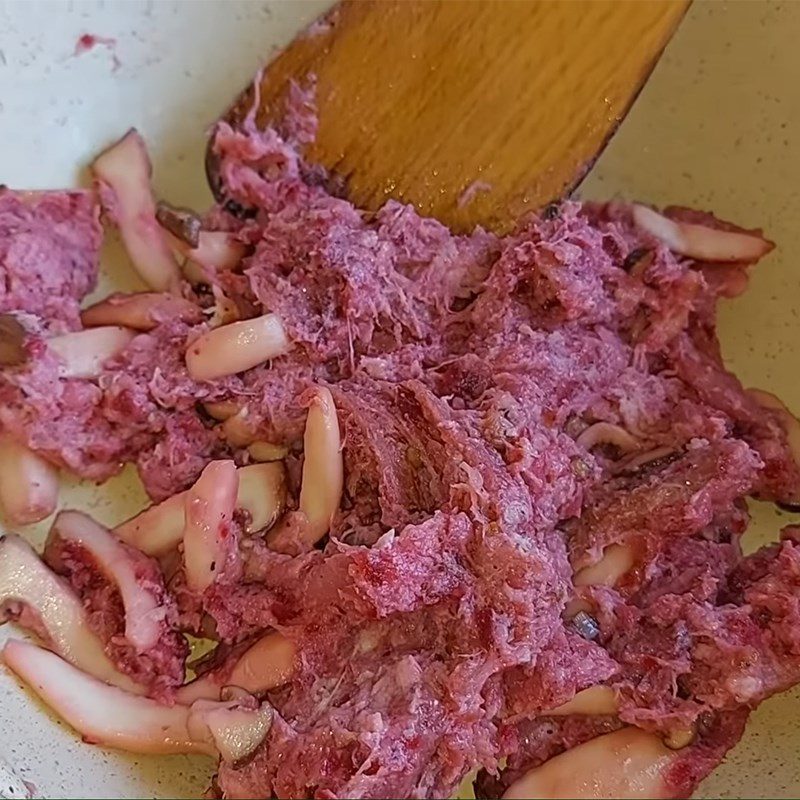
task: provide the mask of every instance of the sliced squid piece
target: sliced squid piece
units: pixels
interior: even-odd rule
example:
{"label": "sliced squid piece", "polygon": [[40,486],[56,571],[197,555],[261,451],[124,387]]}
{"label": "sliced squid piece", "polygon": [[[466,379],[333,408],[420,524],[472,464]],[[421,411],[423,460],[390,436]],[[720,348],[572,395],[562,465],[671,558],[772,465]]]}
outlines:
{"label": "sliced squid piece", "polygon": [[[181,268],[184,279],[194,286],[212,284],[213,278],[212,279],[213,271],[203,267],[195,261],[185,258]],[[186,248],[180,246],[176,248],[181,253]]]}
{"label": "sliced squid piece", "polygon": [[0,503],[9,521],[16,525],[24,525],[41,521],[54,512],[58,501],[59,487],[59,476],[55,467],[25,446],[4,434],[0,439]]}
{"label": "sliced squid piece", "polygon": [[676,759],[676,753],[664,745],[659,737],[635,728],[629,727],[591,740],[550,759],[527,773],[512,784],[503,795],[503,800],[574,798],[574,800],[626,800],[630,798],[668,798],[670,794],[665,780],[667,772]]}
{"label": "sliced squid piece", "polygon": [[289,342],[279,316],[270,313],[262,316],[225,325],[209,331],[190,344],[186,353],[186,365],[191,377],[199,381],[211,381],[244,371],[285,353],[289,348]]}
{"label": "sliced squid piece", "polygon": [[[119,538],[148,555],[161,558],[174,551],[181,540],[185,523],[185,507],[187,491],[171,497],[161,503],[151,506],[116,528],[115,533]],[[248,514],[248,522],[245,529],[248,533],[265,529],[272,525],[282,512],[285,502],[285,470],[281,462],[248,465],[237,470],[239,481],[236,508]]]}
{"label": "sliced squid piece", "polygon": [[239,704],[235,701],[221,702],[212,702],[200,700],[190,707],[190,728],[195,729],[200,725],[207,730],[213,742],[215,750],[223,761],[233,764],[239,763],[250,757],[266,738],[272,725],[273,715],[271,707],[266,703],[254,708]]}
{"label": "sliced squid piece", "polygon": [[263,741],[271,727],[272,713],[268,705],[248,707],[237,701],[216,702],[200,701],[191,706],[180,705],[166,706],[148,698],[136,696],[96,680],[50,652],[25,642],[9,640],[3,650],[3,658],[7,666],[20,678],[54,711],[73,727],[87,742],[140,754],[179,754],[200,753],[212,756],[220,755],[227,760],[238,761],[250,755]]}
{"label": "sliced squid piece", "polygon": [[199,231],[197,247],[180,246],[179,250],[186,258],[183,270],[185,278],[194,284],[201,283],[208,283],[210,275],[219,272],[235,270],[241,262],[246,252],[246,247],[230,233],[219,231]]}
{"label": "sliced squid piece", "polygon": [[298,526],[284,524],[271,531],[267,538],[268,545],[277,551],[288,552],[293,548],[295,537],[299,537],[304,544],[311,545],[318,541],[328,532],[332,520],[340,505],[343,486],[343,462],[338,418],[332,396],[327,388],[317,386],[311,399],[304,434],[304,459],[299,502],[299,511],[302,524]]}
{"label": "sliced squid piece", "polygon": [[159,558],[165,556],[175,549],[180,542],[185,522],[185,509],[186,491],[171,497],[160,503],[152,505],[137,515],[116,527],[113,531],[121,540],[135,547],[147,555]]}
{"label": "sliced squid piece", "polygon": [[631,452],[639,449],[639,443],[637,439],[620,426],[605,422],[600,422],[592,425],[582,432],[575,441],[578,445],[589,450],[599,444],[609,444],[615,446],[624,452]]}
{"label": "sliced squid piece", "polygon": [[286,473],[282,462],[252,464],[238,469],[239,485],[237,507],[249,514],[245,530],[249,533],[266,530],[274,524],[283,511],[286,498]]}
{"label": "sliced squid piece", "polygon": [[610,687],[600,685],[590,687],[579,692],[569,701],[553,709],[542,713],[548,716],[585,715],[613,715],[617,713],[618,706],[615,692]]}
{"label": "sliced squid piece", "polygon": [[187,300],[167,293],[151,292],[142,292],[130,294],[116,293],[82,311],[81,320],[85,327],[107,326],[111,325],[122,326],[139,331],[150,331],[162,321],[179,319],[188,323],[197,324],[203,320],[203,313],[199,307]]}
{"label": "sliced squid piece", "polygon": [[136,693],[143,693],[144,689],[118,670],[105,654],[102,643],[89,626],[82,603],[69,586],[45,566],[27,542],[15,535],[9,535],[0,540],[0,621],[11,618],[35,632],[62,657],[80,669],[103,681]]}
{"label": "sliced squid piece", "polygon": [[688,728],[681,728],[671,731],[668,735],[664,737],[663,741],[666,746],[672,750],[680,750],[692,744],[696,737],[696,730],[692,727]]}
{"label": "sliced squid piece", "polygon": [[213,419],[219,421],[224,421],[238,413],[240,406],[235,401],[229,400],[224,401],[208,402],[202,404],[204,409]]}
{"label": "sliced squid piece", "polygon": [[247,446],[248,452],[253,460],[259,462],[273,462],[283,460],[288,454],[288,447],[264,441],[256,441]]}
{"label": "sliced squid piece", "polygon": [[216,271],[233,270],[239,265],[246,251],[245,246],[235,238],[233,234],[221,231],[200,231],[197,247],[189,249],[184,253],[189,260],[206,268]]}
{"label": "sliced squid piece", "polygon": [[756,235],[717,229],[694,223],[689,223],[671,219],[644,205],[634,204],[633,209],[633,220],[638,227],[658,239],[672,251],[701,261],[732,262],[753,262],[770,252],[773,246],[770,242]]}
{"label": "sliced squid piece", "polygon": [[206,466],[197,482],[187,491],[185,501],[185,523],[183,531],[183,555],[187,584],[190,589],[201,592],[211,585],[225,565],[229,551],[230,525],[236,504],[238,487],[238,476],[234,461],[215,461]]}
{"label": "sliced squid piece", "polygon": [[235,269],[241,261],[246,251],[245,246],[237,240],[233,233],[222,231],[203,231],[201,217],[191,210],[172,206],[160,200],[156,208],[156,219],[165,230],[171,246],[186,259],[183,269],[184,276],[192,283],[209,283],[209,273]]}
{"label": "sliced squid piece", "polygon": [[245,447],[254,441],[255,433],[249,419],[249,410],[247,406],[244,406],[233,415],[229,417],[222,423],[221,428],[224,437],[229,444],[234,447]]}
{"label": "sliced squid piece", "polygon": [[104,326],[61,335],[46,340],[49,348],[58,356],[62,363],[59,370],[60,376],[66,378],[90,379],[99,375],[105,362],[121,352],[135,336],[136,332],[122,326]]}
{"label": "sliced squid piece", "polygon": [[152,168],[144,141],[136,129],[131,129],[118,141],[98,156],[91,168],[100,188],[101,199],[106,212],[117,224],[126,250],[135,269],[150,288],[161,292],[174,290],[179,284],[180,273],[163,231],[156,219],[156,208],[150,183]]}
{"label": "sliced squid piece", "polygon": [[[221,433],[229,444],[238,448],[249,447],[255,440],[256,432],[250,416],[248,405],[239,406],[229,401],[223,401],[216,403],[207,403],[203,405],[208,414],[222,423],[220,427]],[[253,458],[258,461],[272,461],[284,458],[288,452],[288,448],[276,448],[270,458]]]}
{"label": "sliced squid piece", "polygon": [[328,388],[318,387],[310,403],[304,434],[304,460],[299,503],[299,509],[308,521],[310,535],[317,541],[328,532],[332,519],[340,507],[343,485],[343,460],[338,417],[332,396]]}
{"label": "sliced squid piece", "polygon": [[205,674],[177,690],[176,699],[182,703],[191,703],[199,699],[219,700],[224,687],[234,686],[253,694],[259,694],[282,685],[290,680],[294,672],[296,651],[294,645],[280,633],[275,632],[263,636],[239,656],[232,668],[226,664]]}
{"label": "sliced squid piece", "polygon": [[629,546],[618,544],[611,544],[605,548],[600,561],[580,569],[573,577],[573,585],[578,586],[601,585],[608,586],[614,586],[622,576],[634,566],[634,553]]}
{"label": "sliced squid piece", "polygon": [[140,581],[142,561],[147,561],[147,557],[123,543],[107,529],[83,513],[75,511],[62,511],[57,516],[49,534],[44,557],[58,570],[58,565],[49,560],[49,552],[57,553],[59,545],[66,544],[76,546],[86,551],[98,568],[118,589],[125,612],[125,637],[140,654],[156,646],[162,634],[165,610],[155,595]]}

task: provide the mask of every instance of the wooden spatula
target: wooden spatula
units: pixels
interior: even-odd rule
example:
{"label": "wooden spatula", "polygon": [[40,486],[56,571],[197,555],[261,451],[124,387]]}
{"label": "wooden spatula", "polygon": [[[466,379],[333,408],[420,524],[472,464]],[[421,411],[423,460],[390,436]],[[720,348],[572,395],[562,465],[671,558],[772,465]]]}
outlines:
{"label": "wooden spatula", "polygon": [[[305,156],[343,179],[347,196],[360,207],[376,209],[391,197],[413,203],[421,213],[433,216],[460,232],[479,224],[498,231],[506,230],[520,214],[567,195],[585,174],[629,108],[687,8],[689,0],[358,0],[342,3],[289,45],[263,72],[257,122],[263,126],[280,114],[290,79],[303,84],[316,75],[319,124],[317,140],[306,148]],[[252,89],[245,91],[225,116],[235,124],[252,108]]]}

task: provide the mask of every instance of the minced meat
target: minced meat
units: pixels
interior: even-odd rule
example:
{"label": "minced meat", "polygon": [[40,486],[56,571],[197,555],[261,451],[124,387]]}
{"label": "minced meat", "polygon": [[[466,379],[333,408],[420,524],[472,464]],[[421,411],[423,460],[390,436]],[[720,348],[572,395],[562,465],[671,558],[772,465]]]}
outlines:
{"label": "minced meat", "polygon": [[0,312],[25,312],[36,315],[51,332],[58,333],[80,328],[79,303],[96,286],[102,233],[99,202],[92,191],[49,192],[16,192],[0,186]]}
{"label": "minced meat", "polygon": [[[222,764],[216,785],[227,797],[446,797],[476,768],[480,796],[496,797],[528,767],[627,722],[664,734],[691,724],[696,735],[668,777],[668,796],[686,796],[738,740],[750,708],[800,679],[798,545],[793,538],[746,559],[738,546],[748,520],[744,498],[755,495],[781,501],[799,495],[800,475],[784,430],[723,366],[714,332],[716,303],[746,282],[748,264],[722,268],[679,257],[634,226],[628,205],[566,202],[526,219],[505,239],[481,230],[461,237],[396,201],[371,215],[332,195],[278,132],[219,125],[214,142],[226,204],[205,217],[250,247],[240,272],[219,274],[217,287],[252,314],[278,313],[293,344],[287,355],[220,381],[194,381],[184,365],[184,351],[208,326],[170,320],[139,336],[93,380],[59,379],[43,340],[52,330],[77,327],[76,304],[91,284],[97,243],[93,200],[87,195],[53,195],[35,205],[7,193],[0,195],[0,264],[7,289],[2,309],[32,315],[29,363],[3,370],[0,423],[50,459],[85,477],[105,478],[127,461],[136,464],[149,495],[157,501],[189,486],[211,458],[230,457],[247,464],[247,450],[228,443],[202,404],[224,400],[246,406],[257,437],[289,448],[290,510],[296,503],[305,412],[302,393],[314,384],[329,385],[339,414],[345,470],[344,498],[324,545],[291,555],[270,551],[262,539],[242,537],[238,569],[197,596],[187,592],[179,569],[169,584],[180,605],[177,625],[196,632],[209,622],[225,648],[275,628],[298,647],[294,680],[267,695],[276,712],[270,736],[246,764]],[[547,711],[597,682],[614,686],[620,699],[619,717],[547,717]],[[596,564],[610,545],[629,547],[635,564],[615,586],[572,587],[573,572]],[[581,434],[602,422],[633,436],[637,452],[628,454],[612,441],[580,445]],[[576,602],[592,612],[597,636],[584,640],[569,618]],[[56,267],[58,303],[47,300],[43,251]],[[37,262],[25,294],[12,287],[30,258]],[[186,286],[183,294],[208,309],[210,296]],[[252,216],[237,221],[224,208],[252,207]]]}

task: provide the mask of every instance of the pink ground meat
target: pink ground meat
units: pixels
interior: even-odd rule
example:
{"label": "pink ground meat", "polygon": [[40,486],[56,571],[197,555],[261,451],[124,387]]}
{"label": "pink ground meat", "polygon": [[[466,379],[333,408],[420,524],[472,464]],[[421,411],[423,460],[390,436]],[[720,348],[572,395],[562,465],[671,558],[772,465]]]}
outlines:
{"label": "pink ground meat", "polygon": [[[93,380],[59,380],[42,341],[48,324],[74,324],[74,311],[14,303],[12,309],[32,313],[29,364],[2,372],[0,420],[35,449],[81,475],[104,479],[126,462],[134,462],[151,497],[161,499],[189,486],[212,458],[248,459],[245,450],[229,445],[201,403],[224,400],[247,405],[258,437],[289,447],[290,509],[296,507],[306,409],[300,397],[314,383],[329,385],[340,417],[346,488],[328,540],[293,556],[270,551],[262,538],[242,536],[236,565],[201,594],[188,591],[180,568],[167,581],[183,630],[214,632],[227,650],[268,629],[278,629],[298,647],[296,674],[288,684],[267,694],[276,714],[270,735],[247,764],[221,764],[216,783],[222,794],[240,797],[448,797],[471,770],[479,769],[479,795],[496,798],[516,777],[555,754],[628,722],[662,734],[693,724],[697,733],[668,777],[664,796],[686,797],[738,739],[749,711],[765,697],[800,681],[800,547],[789,531],[782,543],[745,559],[738,544],[748,520],[744,498],[755,495],[779,501],[799,496],[800,475],[778,417],[757,405],[722,363],[714,331],[717,299],[741,291],[749,265],[733,265],[728,272],[675,255],[633,226],[629,206],[564,203],[521,221],[516,233],[502,239],[483,231],[460,237],[396,201],[369,215],[328,192],[322,179],[277,132],[219,126],[215,141],[226,208],[254,207],[244,221],[217,207],[206,219],[238,236],[249,248],[240,272],[221,275],[218,284],[242,309],[280,315],[293,346],[287,354],[235,376],[206,383],[190,379],[183,352],[208,327],[169,320],[137,338]],[[178,640],[143,667],[118,641],[122,609],[91,566],[73,553],[68,571],[119,666],[178,679]],[[620,697],[620,717],[547,717],[547,711],[596,683],[610,683]],[[573,587],[572,572],[597,562],[610,544],[630,548],[635,566],[613,587]],[[619,426],[635,440],[635,453],[601,441],[588,448],[575,440],[597,422]],[[58,241],[45,240],[64,264],[89,212],[74,208]],[[597,627],[588,639],[566,611],[573,602],[584,603]],[[87,284],[80,274],[64,280],[76,302]],[[45,208],[25,224],[34,232],[48,226]],[[210,295],[184,287],[184,294],[207,308]],[[0,255],[13,236],[0,224]],[[10,277],[17,262],[4,257],[0,266]]]}
{"label": "pink ground meat", "polygon": [[94,193],[86,191],[42,192],[16,192],[0,186],[0,312],[25,312],[36,315],[55,333],[79,328],[78,303],[96,286],[102,231],[99,220],[100,208]]}
{"label": "pink ground meat", "polygon": [[75,542],[66,542],[51,534],[44,552],[44,561],[56,572],[66,578],[81,599],[86,610],[90,627],[100,638],[109,657],[123,673],[147,687],[149,695],[171,701],[171,690],[183,683],[188,646],[185,639],[177,632],[177,609],[174,600],[166,591],[162,574],[157,562],[130,548],[126,548],[134,565],[139,587],[153,597],[162,616],[158,623],[160,633],[156,645],[141,652],[125,637],[125,612],[118,589],[99,569],[88,552]]}

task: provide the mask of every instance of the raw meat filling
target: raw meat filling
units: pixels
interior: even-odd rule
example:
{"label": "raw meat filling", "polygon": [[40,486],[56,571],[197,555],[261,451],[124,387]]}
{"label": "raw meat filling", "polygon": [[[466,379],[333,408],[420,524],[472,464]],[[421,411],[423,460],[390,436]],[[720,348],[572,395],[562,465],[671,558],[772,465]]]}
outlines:
{"label": "raw meat filling", "polygon": [[[722,363],[714,331],[717,300],[743,290],[751,264],[772,247],[761,235],[685,209],[667,209],[664,216],[642,206],[561,203],[501,239],[482,230],[461,237],[393,200],[371,215],[328,193],[294,148],[297,142],[246,123],[236,131],[221,123],[214,136],[221,188],[228,200],[256,211],[241,221],[222,207],[159,232],[152,196],[139,196],[134,205],[153,224],[134,230],[114,148],[95,167],[103,199],[155,291],[129,301],[112,299],[79,316],[78,304],[94,283],[99,232],[93,193],[0,194],[0,308],[18,322],[17,355],[0,374],[0,425],[4,433],[59,467],[101,481],[133,462],[157,506],[141,525],[133,521],[103,539],[135,574],[141,593],[127,596],[123,579],[77,541],[52,536],[44,557],[74,587],[109,658],[158,701],[223,700],[221,682],[233,676],[272,705],[272,723],[241,762],[223,757],[214,785],[226,797],[449,797],[473,769],[480,797],[512,796],[554,776],[569,755],[638,745],[662,796],[686,797],[737,741],[752,707],[800,681],[800,549],[790,529],[782,542],[745,559],[738,544],[748,520],[744,498],[755,495],[788,504],[800,499],[792,415],[744,388]],[[221,642],[197,681],[174,694],[183,677],[186,631]],[[268,489],[246,497],[238,466],[283,459]],[[122,141],[141,184],[150,167],[134,131]],[[151,628],[131,628],[129,602],[154,614]],[[141,259],[155,241],[161,262]],[[183,257],[185,280],[175,285],[174,269]],[[131,548],[159,542],[147,557]],[[179,213],[161,205],[160,221]]]}

